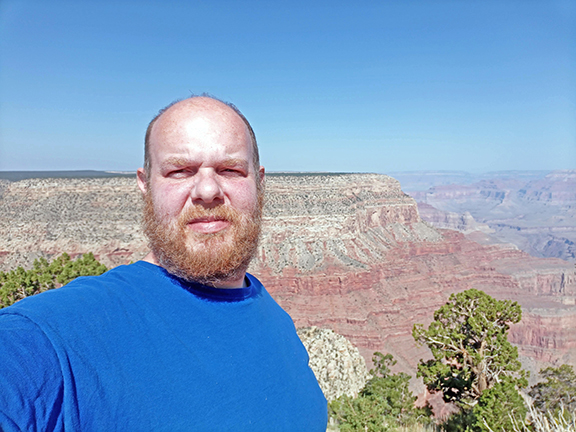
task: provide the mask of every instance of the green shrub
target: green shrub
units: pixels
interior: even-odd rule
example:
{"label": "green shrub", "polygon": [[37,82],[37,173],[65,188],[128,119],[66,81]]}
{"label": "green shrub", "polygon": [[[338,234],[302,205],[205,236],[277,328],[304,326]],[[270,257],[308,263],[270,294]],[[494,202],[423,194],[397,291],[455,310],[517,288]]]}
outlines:
{"label": "green shrub", "polygon": [[331,416],[338,421],[341,432],[362,432],[366,431],[381,432],[393,431],[400,427],[412,426],[419,422],[424,423],[430,421],[431,411],[427,408],[415,408],[414,404],[416,398],[409,389],[410,376],[404,373],[390,374],[390,367],[396,363],[392,355],[376,352],[373,357],[374,369],[370,371],[372,377],[360,393],[356,399],[345,395],[332,402],[329,407]]}
{"label": "green shrub", "polygon": [[68,254],[64,253],[50,263],[44,258],[40,258],[34,261],[32,269],[26,270],[22,267],[6,272],[0,272],[0,309],[9,306],[21,299],[52,289],[62,286],[79,276],[86,276],[99,275],[108,270],[105,266],[97,261],[92,253],[88,253],[73,261]]}
{"label": "green shrub", "polygon": [[540,375],[546,380],[531,387],[529,394],[534,399],[534,406],[542,412],[550,412],[556,414],[563,408],[568,412],[576,411],[576,376],[573,366],[565,364],[557,368],[549,367],[540,371]]}
{"label": "green shrub", "polygon": [[472,430],[484,432],[495,431],[513,431],[515,425],[522,424],[526,418],[527,410],[522,397],[519,393],[514,382],[508,379],[495,384],[492,388],[485,390],[472,410]]}

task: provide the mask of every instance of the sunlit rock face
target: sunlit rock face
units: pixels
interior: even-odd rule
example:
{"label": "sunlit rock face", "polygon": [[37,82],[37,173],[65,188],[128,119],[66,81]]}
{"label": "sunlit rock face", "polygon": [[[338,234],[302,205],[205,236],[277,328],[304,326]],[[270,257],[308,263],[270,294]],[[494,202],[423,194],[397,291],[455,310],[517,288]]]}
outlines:
{"label": "sunlit rock face", "polygon": [[5,270],[19,265],[30,267],[34,259],[42,256],[49,258],[67,251],[72,257],[92,250],[96,257],[109,267],[137,260],[147,253],[147,243],[140,229],[141,209],[141,200],[135,177],[129,178],[121,177],[88,179],[56,178],[29,179],[13,182],[0,180],[0,268]]}
{"label": "sunlit rock face", "polygon": [[260,253],[252,268],[280,275],[288,268],[302,274],[321,272],[331,266],[348,269],[367,270],[382,259],[384,253],[402,242],[435,242],[442,238],[440,234],[421,221],[414,200],[402,192],[397,181],[387,176],[370,174],[338,174],[296,175],[270,176],[267,181],[267,199]]}
{"label": "sunlit rock face", "polygon": [[[336,331],[356,346],[369,365],[374,351],[393,354],[398,361],[395,369],[413,373],[419,359],[429,355],[426,349],[415,345],[410,332],[414,323],[428,324],[433,319],[433,313],[452,293],[471,288],[480,289],[497,298],[517,300],[524,308],[524,320],[512,329],[511,337],[531,368],[538,368],[544,362],[576,363],[576,310],[576,276],[572,264],[560,259],[535,258],[506,243],[494,244],[482,240],[483,232],[477,231],[477,242],[456,231],[435,228],[421,220],[415,200],[403,193],[398,182],[389,176],[370,174],[289,174],[267,176],[267,193],[262,240],[250,271],[259,277],[274,297],[291,315],[298,327],[315,326]],[[140,230],[141,199],[134,178],[103,178],[99,179],[35,179],[0,183],[0,268],[5,270],[21,265],[29,267],[37,256],[52,257],[66,251],[73,256],[90,251],[108,267],[139,260],[147,252],[146,241]]]}
{"label": "sunlit rock face", "polygon": [[321,329],[316,327],[298,328],[298,335],[309,353],[309,364],[315,375],[324,394],[328,401],[332,401],[343,395],[356,397],[366,384],[369,376],[364,358],[360,355],[359,350],[355,347],[345,338],[329,329]]}

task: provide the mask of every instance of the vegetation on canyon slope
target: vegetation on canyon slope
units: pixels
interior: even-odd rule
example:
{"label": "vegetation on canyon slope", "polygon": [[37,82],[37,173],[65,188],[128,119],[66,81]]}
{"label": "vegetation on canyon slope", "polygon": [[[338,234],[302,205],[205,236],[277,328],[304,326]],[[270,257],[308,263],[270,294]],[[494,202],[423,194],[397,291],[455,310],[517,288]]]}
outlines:
{"label": "vegetation on canyon slope", "polygon": [[[512,431],[556,432],[575,431],[576,377],[571,366],[566,365],[541,371],[544,381],[532,387],[530,394],[534,402],[518,391],[527,385],[527,373],[521,369],[517,349],[508,342],[507,335],[510,324],[520,322],[522,308],[515,302],[497,300],[480,291],[471,289],[451,296],[448,302],[435,312],[433,321],[427,329],[418,324],[414,326],[413,335],[416,341],[429,347],[433,356],[432,360],[419,362],[418,373],[431,393],[440,392],[445,401],[454,405],[459,410],[433,427],[448,432],[479,432]],[[377,371],[370,371],[373,377],[355,399],[344,396],[330,404],[331,414],[338,421],[341,431],[382,431],[402,430],[407,431],[426,430],[432,427],[432,411],[427,407],[418,409],[414,407],[415,398],[408,389],[409,376],[405,374],[390,374],[390,368],[394,363],[391,355],[376,353],[373,359]]]}
{"label": "vegetation on canyon slope", "polygon": [[[375,379],[380,385],[367,385],[371,390],[364,389],[357,398],[343,396],[329,404],[330,414],[337,424],[329,427],[328,431],[353,432],[386,432],[390,431],[409,432],[457,431],[468,432],[480,431],[497,432],[576,432],[576,411],[571,404],[576,396],[574,390],[576,379],[572,366],[564,365],[558,368],[548,368],[542,371],[548,378],[550,374],[563,382],[559,386],[557,382],[551,384],[549,379],[532,387],[530,395],[537,389],[544,394],[541,399],[545,404],[524,394],[511,390],[486,392],[486,396],[480,399],[477,405],[482,408],[476,411],[461,411],[444,420],[434,419],[429,407],[415,409],[413,404],[416,398],[409,392],[407,385],[410,378],[405,374],[391,375],[389,370]],[[524,401],[527,415],[523,417],[512,414],[510,396],[516,405]],[[377,353],[378,358],[392,361],[392,356]],[[548,408],[550,403],[556,403],[558,408],[554,411]],[[499,423],[494,420],[504,418],[505,422]]]}
{"label": "vegetation on canyon slope", "polygon": [[392,355],[375,352],[373,359],[374,368],[370,372],[371,378],[361,392],[358,397],[354,398],[344,395],[329,404],[330,416],[338,422],[341,432],[367,431],[384,432],[400,427],[413,426],[424,421],[431,419],[432,413],[428,407],[418,409],[414,405],[416,398],[409,389],[410,375],[403,373],[391,374],[390,367],[396,363]]}
{"label": "vegetation on canyon slope", "polygon": [[561,412],[563,413],[576,412],[576,374],[572,366],[565,364],[557,368],[549,367],[540,371],[541,377],[545,380],[533,386],[529,393],[534,402],[534,406],[542,411],[550,412],[557,415]]}
{"label": "vegetation on canyon slope", "polygon": [[6,272],[0,272],[0,308],[9,306],[17,301],[29,296],[62,286],[68,283],[79,276],[84,276],[99,275],[107,271],[107,267],[97,261],[92,253],[87,253],[73,261],[67,253],[63,254],[49,263],[44,257],[34,261],[32,269],[26,270],[22,267]]}

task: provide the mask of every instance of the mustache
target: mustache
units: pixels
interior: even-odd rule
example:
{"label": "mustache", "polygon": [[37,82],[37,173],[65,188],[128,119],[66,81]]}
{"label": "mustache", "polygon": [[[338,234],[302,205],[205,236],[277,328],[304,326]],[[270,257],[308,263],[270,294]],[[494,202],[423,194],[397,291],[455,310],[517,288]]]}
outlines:
{"label": "mustache", "polygon": [[184,226],[193,221],[199,219],[208,219],[212,218],[218,220],[224,220],[233,223],[240,221],[242,217],[241,213],[237,210],[225,204],[222,204],[215,207],[207,208],[200,205],[195,205],[183,210],[178,219],[179,226]]}

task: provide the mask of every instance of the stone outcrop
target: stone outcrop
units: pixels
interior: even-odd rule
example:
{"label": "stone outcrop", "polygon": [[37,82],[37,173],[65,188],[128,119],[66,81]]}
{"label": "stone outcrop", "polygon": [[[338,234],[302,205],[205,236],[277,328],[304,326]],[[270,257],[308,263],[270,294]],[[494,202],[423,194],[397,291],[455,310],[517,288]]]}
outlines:
{"label": "stone outcrop", "polygon": [[438,228],[456,230],[466,234],[478,231],[489,233],[494,231],[485,224],[478,223],[471,214],[467,211],[461,214],[439,210],[428,204],[424,203],[418,203],[418,210],[420,215],[423,220]]}
{"label": "stone outcrop", "polygon": [[360,354],[358,349],[342,336],[329,329],[321,329],[316,327],[298,328],[298,334],[308,352],[310,358],[309,364],[315,375],[324,394],[328,401],[332,401],[343,395],[356,397],[369,378],[365,360]]}
{"label": "stone outcrop", "polygon": [[[512,340],[519,344],[521,354],[536,368],[543,362],[576,362],[576,332],[565,330],[576,328],[576,278],[573,265],[563,260],[535,258],[508,244],[494,244],[481,238],[486,234],[475,230],[476,242],[456,231],[438,229],[421,220],[415,200],[401,191],[399,183],[388,176],[368,174],[268,175],[263,234],[257,257],[251,267],[275,298],[291,315],[297,327],[315,326],[333,330],[355,344],[369,365],[374,351],[393,354],[398,361],[396,369],[413,373],[418,360],[429,355],[427,349],[415,345],[410,332],[414,323],[428,324],[432,319],[433,311],[446,301],[450,294],[470,288],[480,289],[500,299],[508,298],[518,301],[524,309],[524,320],[512,330]],[[0,191],[0,265],[3,270],[19,265],[29,266],[37,256],[52,256],[65,251],[73,255],[91,251],[100,260],[109,266],[137,260],[146,253],[146,244],[139,227],[141,204],[134,178],[104,178],[100,179],[44,179],[2,183]]]}
{"label": "stone outcrop", "polygon": [[92,251],[99,260],[109,267],[137,260],[147,253],[147,243],[140,229],[141,209],[141,199],[134,177],[114,177],[110,178],[55,178],[27,179],[15,182],[3,181],[0,186],[0,269],[9,269],[19,265],[30,267],[34,259],[43,256],[49,258],[66,252],[73,256]]}

